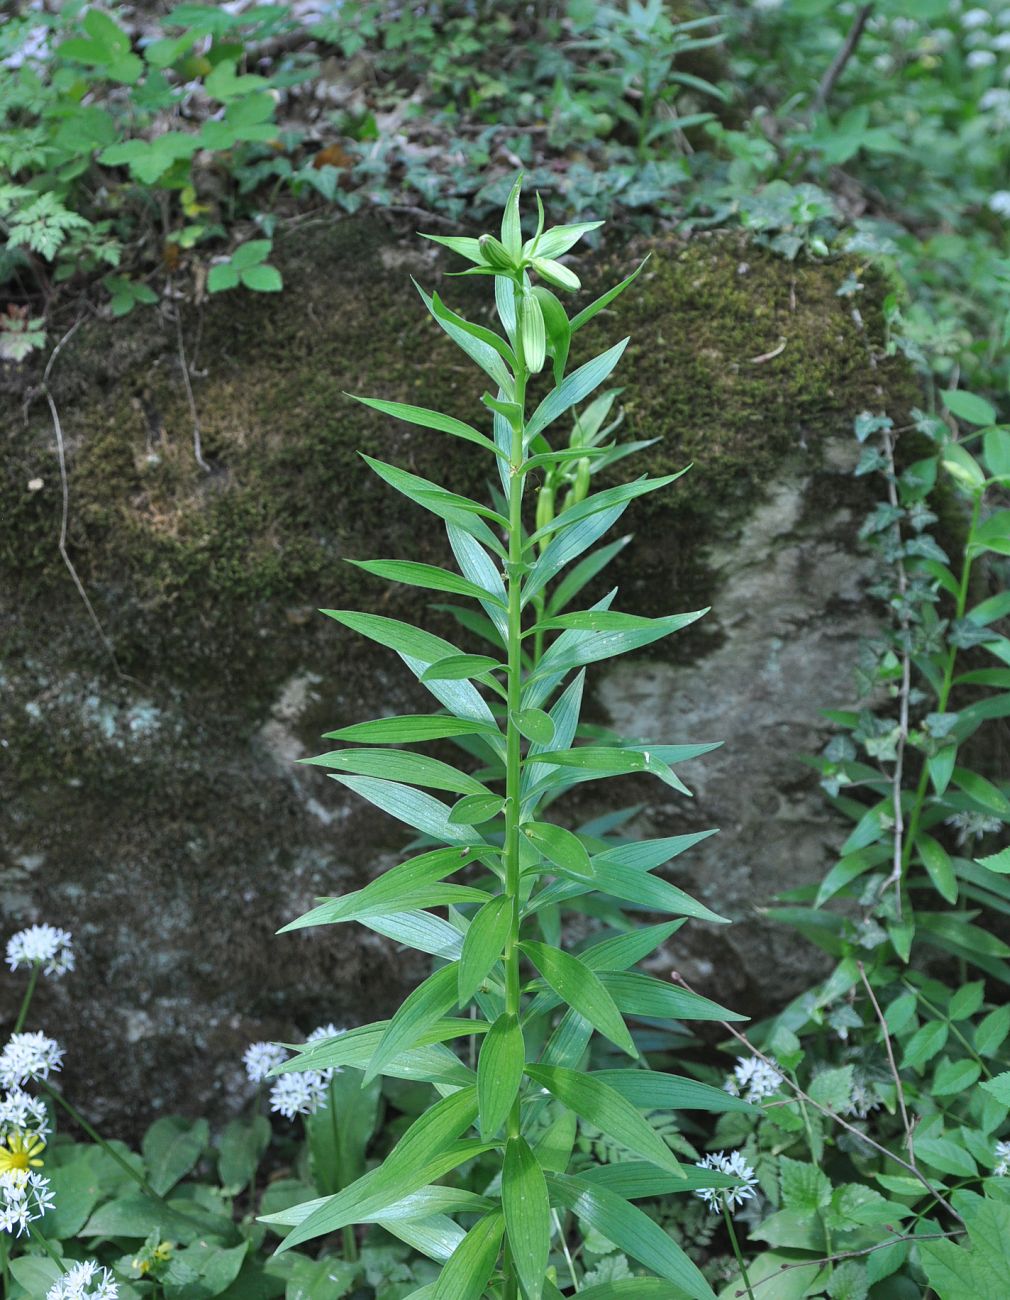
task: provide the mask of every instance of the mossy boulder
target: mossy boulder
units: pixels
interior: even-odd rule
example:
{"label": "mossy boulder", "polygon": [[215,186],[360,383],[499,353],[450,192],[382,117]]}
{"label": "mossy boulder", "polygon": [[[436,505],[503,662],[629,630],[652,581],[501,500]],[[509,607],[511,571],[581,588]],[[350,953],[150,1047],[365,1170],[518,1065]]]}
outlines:
{"label": "mossy boulder", "polygon": [[[442,277],[448,258],[370,218],[303,230],[281,241],[286,288],[279,296],[226,294],[183,312],[183,330],[208,474],[198,465],[174,319],[155,312],[81,326],[60,354],[51,380],[70,467],[68,551],[115,657],[104,646],[57,550],[63,499],[48,405],[8,403],[0,539],[4,623],[2,778],[8,816],[0,844],[0,899],[7,931],[40,918],[74,930],[80,971],[40,994],[41,1024],[66,1039],[68,1083],[97,1115],[138,1123],[162,1106],[197,1112],[234,1105],[242,1047],[255,1036],[288,1040],[324,1019],[353,1024],[388,1012],[425,967],[370,931],[352,928],[274,937],[273,931],[321,895],[352,889],[397,859],[404,831],[294,759],[318,751],[320,732],[382,713],[426,708],[428,698],[389,656],[318,615],[317,607],[361,607],[420,622],[460,639],[447,613],[426,611],[415,590],[385,587],[342,560],[396,555],[443,563],[448,554],[442,529],[367,472],[362,451],[474,495],[485,492],[488,465],[478,449],[382,418],[344,397],[345,390],[428,404],[472,419],[482,378],[442,336],[409,286],[410,273],[480,320],[486,284]],[[847,698],[855,638],[868,619],[853,538],[859,505],[846,471],[851,417],[866,406],[900,412],[915,396],[899,364],[875,361],[880,287],[871,281],[856,300],[838,294],[852,266],[789,264],[732,236],[605,251],[582,267],[588,297],[651,250],[637,285],[578,337],[580,360],[627,332],[633,337],[619,372],[627,437],[661,439],[639,458],[640,471],[694,467],[676,487],[633,504],[621,526],[637,536],[597,587],[621,586],[620,606],[646,614],[715,606],[699,627],[595,677],[592,716],[662,739],[727,739],[720,755],[693,765],[698,796],[688,809],[649,786],[591,788],[570,806],[574,816],[608,799],[641,800],[643,828],[722,823],[724,833],[675,873],[725,913],[745,918],[776,889],[820,872],[836,826],[795,762],[795,751],[817,743],[818,708]],[[684,968],[726,958],[702,983],[747,1010],[793,990],[812,968],[791,935],[779,945],[792,971],[754,995],[752,965],[770,939],[763,925],[747,919],[727,933],[678,936],[675,959]],[[37,375],[8,374],[6,391],[30,396]]]}

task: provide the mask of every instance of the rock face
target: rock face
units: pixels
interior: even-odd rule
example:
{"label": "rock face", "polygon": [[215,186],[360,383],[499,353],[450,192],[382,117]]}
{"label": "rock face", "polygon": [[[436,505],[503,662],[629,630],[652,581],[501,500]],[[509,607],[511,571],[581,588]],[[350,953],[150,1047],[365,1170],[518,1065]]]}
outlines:
{"label": "rock face", "polygon": [[[409,288],[410,273],[474,316],[483,284],[442,278],[444,258],[372,220],[287,237],[284,293],[275,298],[222,296],[183,318],[209,475],[196,465],[174,323],[154,313],[82,326],[61,354],[51,381],[68,450],[70,505],[69,551],[116,659],[103,646],[57,552],[62,495],[47,405],[7,403],[0,556],[5,652],[2,666],[0,896],[5,932],[39,919],[72,929],[80,952],[78,973],[40,992],[33,1022],[66,1041],[66,1085],[92,1115],[127,1133],[163,1109],[224,1113],[235,1103],[241,1051],[252,1037],[298,1038],[324,1019],[353,1024],[388,1012],[425,967],[357,926],[274,937],[274,930],[323,895],[355,888],[398,859],[404,830],[293,759],[320,751],[319,733],[365,718],[429,707],[398,661],[316,614],[316,607],[370,608],[459,636],[408,589],[387,589],[341,559],[398,555],[444,563],[449,553],[438,527],[371,477],[356,453],[364,451],[477,496],[485,490],[481,452],[384,419],[343,398],[346,390],[429,404],[472,419],[481,379],[442,338]],[[628,437],[661,439],[639,461],[651,473],[695,462],[689,478],[632,506],[621,525],[637,537],[607,573],[624,609],[648,614],[715,606],[698,627],[592,677],[591,717],[661,740],[727,739],[727,747],[684,770],[696,800],[668,799],[653,786],[581,787],[571,815],[602,809],[601,798],[642,802],[641,833],[721,824],[723,831],[670,875],[741,924],[719,934],[687,926],[668,957],[721,999],[751,1011],[799,989],[814,961],[791,934],[777,936],[754,913],[776,890],[819,875],[837,829],[794,755],[818,744],[818,708],[848,699],[855,640],[868,615],[854,539],[859,510],[847,473],[850,418],[865,406],[899,411],[914,397],[905,371],[871,365],[876,288],[863,291],[857,312],[837,292],[849,268],[793,266],[732,238],[660,243],[635,287],[579,337],[581,361],[626,332],[633,338],[620,371]],[[642,250],[607,251],[584,268],[588,294],[619,278]],[[3,1000],[12,1021],[21,982],[7,978]],[[29,388],[31,375],[13,375],[7,391]]]}

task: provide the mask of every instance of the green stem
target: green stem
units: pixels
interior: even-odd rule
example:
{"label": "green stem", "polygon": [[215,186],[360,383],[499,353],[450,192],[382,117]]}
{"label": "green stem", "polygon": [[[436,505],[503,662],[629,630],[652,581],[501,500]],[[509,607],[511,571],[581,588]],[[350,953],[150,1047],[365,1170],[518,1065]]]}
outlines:
{"label": "green stem", "polygon": [[[523,559],[522,506],[524,477],[520,472],[523,455],[523,428],[513,429],[510,452],[508,561],[507,570],[508,622],[508,678],[506,732],[506,820],[504,850],[505,892],[511,903],[511,922],[503,956],[505,972],[505,1009],[507,1014],[518,1017],[520,1012],[520,879],[519,844],[521,756],[520,735],[514,720],[521,707],[521,647],[522,625],[521,594],[521,567]],[[517,322],[516,337],[515,402],[524,409],[527,371],[522,350],[521,323]],[[504,1300],[514,1300],[518,1293],[518,1281],[508,1248],[506,1248]],[[514,1139],[520,1135],[520,1100],[516,1096],[507,1120],[507,1136]]]}
{"label": "green stem", "polygon": [[33,964],[28,983],[12,1033],[20,1033],[26,1021],[29,1008],[37,985],[40,968],[38,964]]}
{"label": "green stem", "polygon": [[8,1294],[10,1289],[9,1284],[9,1270],[8,1266],[9,1254],[9,1247],[8,1238],[6,1233],[0,1233],[0,1281],[2,1281],[3,1295],[5,1298]]}
{"label": "green stem", "polygon": [[[29,1234],[33,1240],[42,1245],[47,1254],[59,1268],[61,1273],[65,1275],[68,1271],[61,1257],[46,1237],[31,1224],[29,1224]],[[5,1260],[5,1277],[6,1275],[6,1258]]]}
{"label": "green stem", "polygon": [[721,1194],[720,1199],[724,1218],[734,1255],[737,1261],[745,1288],[749,1300],[755,1300],[754,1293],[749,1278],[744,1260],[735,1231],[731,1215],[727,1206],[725,1196]]}
{"label": "green stem", "polygon": [[76,1124],[95,1142],[140,1186],[144,1193],[161,1204],[167,1206],[165,1199],[156,1192],[143,1175],[126,1160],[76,1109],[64,1096],[44,1080],[39,1082],[42,1088],[58,1105],[62,1107]]}
{"label": "green stem", "polygon": [[[955,619],[960,621],[965,615],[972,567],[971,542],[979,522],[982,496],[980,492],[974,495],[972,516],[965,548],[956,603]],[[921,771],[908,824],[908,828],[902,853],[902,877],[904,878],[913,852],[920,819],[925,802],[929,778],[928,763],[924,762]],[[944,674],[937,700],[936,712],[945,713],[952,688],[954,669],[958,651],[956,646],[948,645]]]}

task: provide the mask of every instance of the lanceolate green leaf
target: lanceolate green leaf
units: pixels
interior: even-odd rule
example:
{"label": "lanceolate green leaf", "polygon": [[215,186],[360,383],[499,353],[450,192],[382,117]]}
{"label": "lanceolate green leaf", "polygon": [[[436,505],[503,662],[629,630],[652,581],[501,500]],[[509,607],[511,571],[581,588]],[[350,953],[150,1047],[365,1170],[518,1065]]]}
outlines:
{"label": "lanceolate green leaf", "polygon": [[474,443],[497,454],[496,446],[489,438],[465,422],[444,414],[408,404],[358,396],[354,394],[346,395],[373,409],[412,424],[447,433]]}
{"label": "lanceolate green leaf", "polygon": [[[304,1218],[298,1217],[299,1206],[276,1216],[263,1216],[266,1222],[296,1223],[298,1227],[281,1243],[284,1250],[353,1222],[359,1213],[375,1213],[402,1200],[405,1196],[433,1182],[475,1152],[481,1143],[455,1141],[475,1121],[477,1110],[476,1088],[468,1086],[440,1100],[411,1125],[381,1166],[370,1171],[336,1195],[315,1203],[311,1212]],[[432,1168],[441,1168],[441,1174],[431,1174]]]}
{"label": "lanceolate green leaf", "polygon": [[755,1114],[755,1107],[741,1097],[733,1096],[724,1090],[693,1079],[649,1070],[615,1069],[596,1071],[586,1076],[607,1084],[638,1109],[666,1111],[684,1109],[706,1110],[711,1112],[734,1111]]}
{"label": "lanceolate green leaf", "polygon": [[480,842],[480,837],[471,827],[449,822],[449,807],[424,792],[396,782],[369,777],[347,776],[333,773],[333,778],[370,802],[378,808],[408,825],[443,842],[463,846]]}
{"label": "lanceolate green leaf", "polygon": [[639,275],[648,260],[647,256],[632,273],[616,286],[604,293],[576,315],[571,321],[571,328],[573,334],[586,324],[597,314],[604,309],[631,285]]}
{"label": "lanceolate green leaf", "polygon": [[572,1007],[602,1034],[632,1057],[638,1059],[638,1051],[622,1019],[617,1006],[598,976],[573,955],[542,943],[530,940],[522,943],[521,948],[559,998]]}
{"label": "lanceolate green leaf", "polygon": [[[426,741],[464,735],[500,736],[500,731],[495,723],[466,718],[457,718],[445,715],[402,715],[352,725],[324,734],[324,739],[335,739],[349,742],[397,744]],[[302,762],[318,762],[318,759],[309,759]]]}
{"label": "lanceolate green leaf", "polygon": [[466,579],[436,566],[409,561],[387,560],[366,561],[350,560],[352,564],[376,576],[397,582],[430,590],[468,597],[504,607],[498,597]]}
{"label": "lanceolate green leaf", "polygon": [[430,481],[396,467],[363,455],[363,459],[384,481],[418,505],[446,521],[453,523],[474,536],[477,540],[504,559],[506,553],[501,543],[485,522],[486,517],[497,523],[503,522],[496,513],[466,498],[451,492]]}
{"label": "lanceolate green leaf", "polygon": [[622,1012],[626,1014],[662,1019],[712,1020],[722,1021],[745,1021],[748,1017],[735,1013],[700,995],[637,972],[607,972],[600,973],[600,980]]}
{"label": "lanceolate green leaf", "polygon": [[694,1300],[715,1300],[715,1294],[697,1267],[665,1231],[642,1211],[609,1190],[582,1179],[564,1175],[550,1174],[548,1179],[551,1202],[564,1206],[638,1262],[679,1287]]}
{"label": "lanceolate green leaf", "polygon": [[511,1110],[521,1083],[525,1061],[525,1052],[523,1035],[517,1016],[503,1013],[494,1022],[482,1042],[478,1064],[479,1123],[482,1140],[491,1140],[496,1136]]}
{"label": "lanceolate green leaf", "polygon": [[502,1205],[511,1254],[528,1300],[540,1300],[546,1272],[550,1245],[550,1216],[547,1188],[544,1176],[530,1147],[522,1137],[508,1139],[505,1151],[502,1180]]}
{"label": "lanceolate green leaf", "polygon": [[512,904],[506,895],[499,895],[485,903],[471,921],[463,940],[463,947],[458,969],[458,999],[461,1006],[467,1003],[500,959],[512,923]]}
{"label": "lanceolate green leaf", "polygon": [[504,1232],[504,1219],[502,1213],[496,1211],[479,1219],[453,1253],[432,1291],[432,1300],[481,1300],[497,1261]]}
{"label": "lanceolate green leaf", "polygon": [[539,678],[620,655],[646,646],[691,624],[708,612],[707,609],[655,620],[652,626],[633,630],[586,633],[577,645],[567,648],[558,649],[560,642],[555,643],[544,655],[539,667],[529,680],[535,681]]}
{"label": "lanceolate green leaf", "polygon": [[441,761],[424,755],[396,749],[347,749],[331,752],[300,761],[306,764],[336,769],[359,775],[371,775],[460,794],[491,794],[481,782]]}
{"label": "lanceolate green leaf", "polygon": [[679,1175],[681,1167],[669,1147],[631,1102],[599,1076],[547,1065],[530,1065],[525,1069],[528,1077],[544,1088],[575,1113],[627,1149],[666,1170]]}
{"label": "lanceolate green leaf", "polygon": [[530,539],[532,543],[561,532],[594,515],[665,487],[680,478],[690,466],[673,474],[651,479],[643,477],[633,482],[613,487],[594,494],[566,510],[536,531]]}
{"label": "lanceolate green leaf", "polygon": [[437,971],[409,994],[391,1019],[365,1071],[364,1082],[368,1082],[382,1071],[383,1067],[407,1048],[413,1046],[422,1033],[457,1005],[457,969],[453,963]]}
{"label": "lanceolate green leaf", "polygon": [[[444,1042],[483,1032],[487,1028],[482,1022],[459,1018],[438,1020],[420,1035],[413,1046],[384,1067],[382,1074],[465,1088],[475,1082],[473,1072],[450,1050],[440,1045]],[[389,1025],[387,1020],[355,1028],[333,1038],[291,1047],[297,1055],[275,1068],[274,1074],[348,1067],[365,1071]]]}
{"label": "lanceolate green leaf", "polygon": [[524,437],[528,442],[561,415],[579,402],[607,378],[617,364],[629,340],[625,339],[574,371],[544,399],[526,424]]}

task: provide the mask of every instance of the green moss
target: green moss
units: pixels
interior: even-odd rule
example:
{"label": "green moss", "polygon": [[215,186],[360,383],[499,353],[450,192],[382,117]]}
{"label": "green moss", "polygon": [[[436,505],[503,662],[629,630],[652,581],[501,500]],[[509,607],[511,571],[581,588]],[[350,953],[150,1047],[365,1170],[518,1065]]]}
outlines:
{"label": "green moss", "polygon": [[[431,284],[450,260],[396,244],[378,222],[348,221],[287,242],[282,296],[224,295],[186,318],[187,338],[201,337],[198,364],[208,375],[195,386],[209,476],[194,462],[190,416],[178,369],[174,335],[152,315],[90,326],[67,356],[58,394],[72,452],[70,539],[73,557],[127,672],[190,683],[227,671],[241,675],[252,705],[267,697],[327,627],[307,613],[313,605],[365,605],[408,616],[419,614],[418,593],[386,588],[339,561],[346,555],[406,555],[438,561],[446,555],[440,527],[369,474],[356,453],[365,451],[478,496],[486,490],[487,458],[466,444],[389,422],[343,396],[347,390],[417,401],[472,418],[482,378],[437,330],[410,289],[408,273]],[[663,473],[693,461],[692,474],[671,490],[635,503],[623,521],[638,537],[614,569],[625,607],[653,613],[710,603],[713,593],[704,546],[738,527],[765,486],[793,462],[816,467],[821,439],[848,425],[855,410],[878,403],[882,384],[903,404],[909,396],[905,374],[868,364],[868,338],[836,291],[849,267],[793,265],[733,237],[660,242],[635,286],[577,338],[580,361],[627,332],[633,337],[620,371],[628,437],[662,439],[638,461],[638,472]],[[56,549],[58,494],[52,469],[41,494],[24,491],[52,440],[41,404],[8,464],[0,559],[4,581],[26,597],[69,590]],[[625,273],[641,250],[622,249],[587,267],[586,299]],[[462,309],[487,320],[485,282],[453,278],[443,290]],[[859,302],[864,321],[875,321],[873,283]],[[681,639],[670,650],[694,654],[699,642]]]}

